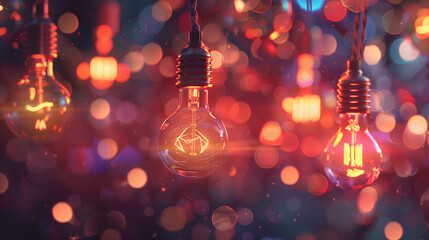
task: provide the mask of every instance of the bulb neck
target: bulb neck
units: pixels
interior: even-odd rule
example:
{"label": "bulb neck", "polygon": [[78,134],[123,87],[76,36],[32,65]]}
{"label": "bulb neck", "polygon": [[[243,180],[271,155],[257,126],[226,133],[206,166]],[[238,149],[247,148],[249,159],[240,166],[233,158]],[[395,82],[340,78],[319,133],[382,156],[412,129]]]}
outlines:
{"label": "bulb neck", "polygon": [[43,55],[44,54],[36,54],[28,56],[25,62],[25,74],[28,75],[32,75],[38,77],[45,77],[47,76],[53,79],[54,79],[53,66],[53,61],[52,57]]}
{"label": "bulb neck", "polygon": [[195,109],[202,108],[207,109],[209,108],[208,103],[208,90],[205,88],[181,88],[179,91],[179,108],[188,108],[192,110],[197,110]]}
{"label": "bulb neck", "polygon": [[363,131],[367,130],[367,114],[359,113],[342,113],[344,114],[340,114],[340,129],[350,131],[350,130],[359,131]]}

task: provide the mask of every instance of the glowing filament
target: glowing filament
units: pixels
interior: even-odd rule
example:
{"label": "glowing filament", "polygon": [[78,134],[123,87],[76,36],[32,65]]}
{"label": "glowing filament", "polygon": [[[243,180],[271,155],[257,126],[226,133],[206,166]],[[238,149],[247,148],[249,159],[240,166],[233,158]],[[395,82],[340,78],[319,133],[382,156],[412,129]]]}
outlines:
{"label": "glowing filament", "polygon": [[50,108],[54,106],[53,102],[43,102],[36,106],[27,105],[25,106],[26,110],[30,111],[31,112],[36,112],[44,108]]}
{"label": "glowing filament", "polygon": [[363,153],[363,146],[362,144],[354,145],[350,145],[347,143],[345,143],[344,146],[344,164],[345,166],[358,167],[363,167],[363,157],[362,159]]}
{"label": "glowing filament", "polygon": [[46,125],[45,121],[43,119],[39,119],[36,121],[35,128],[36,130],[40,130],[41,131],[46,129],[47,128]]}
{"label": "glowing filament", "polygon": [[189,155],[196,156],[198,152],[198,154],[202,154],[207,148],[209,144],[209,142],[207,138],[193,126],[190,126],[183,131],[176,140],[175,145],[177,148],[183,152],[188,153]]}
{"label": "glowing filament", "polygon": [[347,169],[347,177],[357,177],[365,173],[365,171],[357,168],[363,168],[363,144],[356,144],[357,139],[356,138],[356,133],[360,130],[360,126],[358,125],[357,120],[349,119],[349,125],[344,129],[351,132],[351,144],[347,143],[344,144],[343,159],[343,163],[345,166],[349,166],[354,169]]}

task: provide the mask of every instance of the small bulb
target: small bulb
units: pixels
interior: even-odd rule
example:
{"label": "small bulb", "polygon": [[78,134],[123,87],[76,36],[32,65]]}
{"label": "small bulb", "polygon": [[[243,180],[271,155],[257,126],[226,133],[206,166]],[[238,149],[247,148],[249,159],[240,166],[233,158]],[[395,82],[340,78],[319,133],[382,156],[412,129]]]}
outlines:
{"label": "small bulb", "polygon": [[325,149],[325,171],[330,180],[337,186],[345,189],[349,188],[354,189],[359,189],[374,182],[379,177],[382,158],[381,149],[369,132],[367,126],[366,114],[353,113],[353,114],[348,113],[346,114],[340,114],[340,128],[330,141]]}
{"label": "small bulb", "polygon": [[29,57],[26,63],[26,73],[22,79],[9,91],[5,106],[4,114],[6,122],[11,130],[16,134],[32,140],[49,140],[59,135],[63,130],[67,123],[67,116],[70,109],[70,92],[54,78],[53,72],[52,59],[42,54],[36,54]]}
{"label": "small bulb", "polygon": [[226,148],[228,141],[228,137],[226,129],[223,123],[212,115],[208,105],[208,90],[204,88],[181,88],[179,94],[179,105],[176,111],[164,121],[159,136],[159,154],[163,162],[169,170],[178,175],[193,178],[199,178],[204,177],[210,174],[221,165],[226,154]]}

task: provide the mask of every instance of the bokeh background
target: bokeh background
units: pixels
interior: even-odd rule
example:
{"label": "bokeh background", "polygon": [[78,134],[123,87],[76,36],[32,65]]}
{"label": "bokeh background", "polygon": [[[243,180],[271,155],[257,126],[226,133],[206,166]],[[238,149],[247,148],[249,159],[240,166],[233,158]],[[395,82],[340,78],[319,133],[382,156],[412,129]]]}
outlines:
{"label": "bokeh background", "polygon": [[[428,53],[429,49],[429,1],[370,0],[362,70],[372,80],[370,130],[382,149],[384,156],[381,176],[375,183],[361,190],[340,190],[326,179],[321,162],[324,147],[338,128],[335,91],[336,81],[344,71],[351,53],[355,12],[360,12],[360,2],[355,0],[312,0],[312,9],[307,11],[307,1],[300,0],[199,0],[198,7],[204,42],[212,53],[214,86],[209,93],[211,109],[227,126],[230,140],[228,155],[223,166],[209,177],[199,180],[188,180],[171,174],[158,158],[157,135],[162,121],[176,109],[178,101],[178,89],[174,87],[177,55],[187,43],[187,33],[190,29],[189,11],[185,0],[136,1],[50,0],[51,17],[59,28],[59,57],[55,61],[55,76],[72,92],[73,114],[69,128],[55,142],[31,143],[13,135],[3,121],[0,126],[0,239],[99,239],[103,240],[140,239],[303,239],[428,239],[429,205],[429,164],[427,133],[429,113]],[[22,77],[25,59],[20,38],[23,25],[31,18],[31,0],[1,0],[0,8],[0,101],[4,101],[8,89]]]}

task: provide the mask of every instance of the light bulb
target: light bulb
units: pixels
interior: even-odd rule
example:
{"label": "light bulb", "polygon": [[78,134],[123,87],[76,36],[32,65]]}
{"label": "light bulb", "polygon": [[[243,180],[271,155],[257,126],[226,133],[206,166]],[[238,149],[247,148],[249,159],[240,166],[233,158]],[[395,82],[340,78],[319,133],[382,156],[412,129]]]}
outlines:
{"label": "light bulb", "polygon": [[369,132],[367,128],[367,118],[366,114],[340,114],[340,127],[337,133],[332,137],[325,150],[325,171],[330,180],[337,186],[343,188],[359,189],[374,182],[379,176],[382,158],[381,149]]}
{"label": "light bulb", "polygon": [[341,77],[338,81],[337,100],[337,112],[340,113],[340,128],[330,141],[324,151],[325,155],[324,163],[326,175],[336,186],[347,189],[359,189],[374,182],[378,177],[380,173],[382,154],[380,147],[368,131],[367,124],[367,114],[370,113],[370,81],[367,77],[363,76],[360,66],[360,61],[350,60],[348,63],[348,69]]}
{"label": "light bulb", "polygon": [[228,137],[225,125],[210,112],[207,99],[208,95],[208,90],[203,88],[184,88],[179,90],[179,105],[177,110],[170,116],[165,121],[162,125],[159,137],[159,154],[164,164],[174,173],[185,177],[198,178],[204,177],[212,173],[223,161],[225,155]]}
{"label": "light bulb", "polygon": [[46,59],[44,55],[33,55],[27,61],[27,69],[26,74],[13,88],[9,90],[4,112],[5,120],[9,127],[15,134],[20,135],[33,140],[49,140],[59,135],[63,130],[67,122],[66,119],[70,106],[70,93],[65,87],[55,80],[52,68],[52,60]]}
{"label": "light bulb", "polygon": [[4,108],[4,114],[6,122],[11,130],[16,134],[34,140],[49,140],[59,135],[63,130],[67,123],[67,118],[70,107],[70,94],[68,90],[55,79],[53,72],[53,58],[57,58],[56,43],[56,26],[49,20],[47,1],[36,1],[33,11],[33,21],[29,23],[24,34],[24,46],[27,57],[26,62],[26,69],[23,78],[8,92],[8,96]]}
{"label": "light bulb", "polygon": [[189,45],[183,49],[178,58],[178,74],[176,86],[180,88],[179,93],[179,105],[176,111],[164,121],[161,127],[158,146],[160,158],[169,170],[178,175],[191,178],[202,178],[214,172],[222,163],[227,151],[228,136],[224,124],[211,113],[208,104],[208,88],[212,86],[211,81],[211,57],[208,50],[201,41],[201,32],[198,30],[192,30],[189,35]]}

